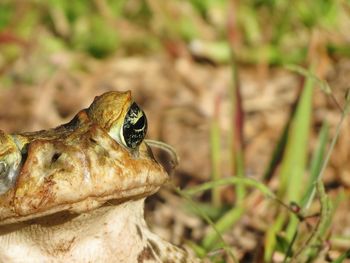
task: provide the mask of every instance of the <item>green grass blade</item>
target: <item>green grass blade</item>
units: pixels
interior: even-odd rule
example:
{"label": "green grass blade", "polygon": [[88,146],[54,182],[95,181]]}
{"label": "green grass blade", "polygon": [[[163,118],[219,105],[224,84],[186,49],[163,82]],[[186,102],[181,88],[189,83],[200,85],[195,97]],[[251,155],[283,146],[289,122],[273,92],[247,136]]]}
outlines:
{"label": "green grass blade", "polygon": [[329,127],[327,122],[324,122],[320,132],[318,144],[313,156],[311,163],[310,170],[310,176],[304,196],[301,201],[301,206],[303,210],[307,210],[311,203],[314,197],[316,190],[316,183],[319,178],[322,167],[323,162],[327,143],[328,139]]}
{"label": "green grass blade", "polygon": [[207,215],[207,214],[202,211],[192,200],[190,196],[190,195],[185,192],[174,186],[175,191],[186,200],[197,213],[198,214],[212,227],[213,231],[217,234],[218,240],[220,240],[223,246],[223,248],[230,257],[235,263],[238,262],[232,250],[226,243],[223,239],[220,232],[212,221]]}
{"label": "green grass blade", "polygon": [[181,191],[189,195],[195,195],[204,191],[215,188],[215,187],[224,186],[231,185],[229,184],[236,185],[240,184],[242,185],[258,189],[260,191],[267,196],[275,199],[275,195],[267,186],[260,182],[254,179],[245,177],[239,177],[234,176],[230,177],[224,178],[217,180],[208,182],[186,189]]}
{"label": "green grass blade", "polygon": [[[275,194],[266,186],[262,183],[256,180],[250,178],[234,176],[213,181],[202,184],[182,191],[185,194],[191,196],[202,192],[208,190],[227,185],[240,185],[244,187],[252,187],[257,189],[262,192],[266,196],[271,198],[276,199]],[[223,216],[215,223],[215,228],[207,234],[202,243],[203,247],[207,249],[213,248],[216,243],[220,238],[220,234],[224,232],[240,219],[244,211],[244,206],[238,206],[229,211]]]}
{"label": "green grass blade", "polygon": [[[300,207],[304,210],[302,210],[303,214],[311,203],[315,195],[317,182],[320,177],[321,173],[320,172],[322,168],[324,157],[328,139],[328,125],[325,121],[320,132],[319,141],[311,162],[309,183],[308,181],[305,193],[300,203]],[[288,227],[289,227],[290,235],[295,235],[297,232],[298,224],[300,223],[300,219],[294,215],[291,215]],[[295,239],[290,244],[290,250],[293,247]]]}
{"label": "green grass blade", "polygon": [[319,78],[314,74],[311,71],[307,70],[304,68],[297,65],[286,65],[286,68],[291,71],[293,71],[299,74],[304,76],[304,77],[312,80],[319,85],[319,88],[324,92],[329,95],[332,92],[330,87],[328,84],[328,82],[323,80]]}
{"label": "green grass blade", "polygon": [[297,202],[300,201],[301,193],[300,188],[303,184],[302,182],[307,160],[307,154],[308,138],[309,134],[312,104],[313,87],[314,83],[313,79],[308,78],[306,81],[304,87],[292,124],[283,161],[281,166],[280,177],[281,178],[279,195],[282,197],[286,194],[288,201],[293,201]]}
{"label": "green grass blade", "polygon": [[209,231],[209,232],[205,237],[203,240],[202,244],[206,249],[210,249],[214,247],[219,239],[221,234],[232,227],[232,225],[236,223],[241,217],[243,215],[244,211],[245,210],[243,206],[239,206],[235,208],[230,210],[215,223],[215,230]]}
{"label": "green grass blade", "polygon": [[[213,121],[212,119],[210,134],[211,156],[212,172],[211,174],[212,180],[216,180],[220,178],[221,177],[220,172],[220,162],[221,158],[220,153],[220,129],[218,121],[219,109],[219,103],[220,103],[217,99],[216,103],[215,108],[216,106],[216,111]],[[220,198],[220,189],[216,187],[217,188],[212,188],[212,202],[214,206],[218,207],[221,203]]]}
{"label": "green grass blade", "polygon": [[341,255],[335,260],[334,259],[333,263],[341,263],[346,261],[344,260],[350,259],[350,249],[348,250]]}
{"label": "green grass blade", "polygon": [[291,118],[289,118],[289,120],[285,126],[283,131],[279,139],[277,144],[274,149],[273,152],[271,159],[267,168],[264,174],[263,179],[267,183],[272,177],[283,156],[283,152],[285,149],[286,143],[287,141]]}
{"label": "green grass blade", "polygon": [[[308,78],[305,82],[302,93],[297,106],[290,128],[288,135],[286,148],[281,165],[280,176],[280,182],[278,196],[281,200],[286,199],[290,202],[296,202],[300,201],[302,191],[301,191],[307,160],[307,151],[310,126],[314,80],[312,78]],[[272,224],[271,231],[268,231],[265,245],[266,247],[264,258],[267,260],[271,259],[276,243],[276,235],[282,228],[284,219],[286,221],[286,212],[282,211],[275,222]],[[292,240],[298,225],[299,221],[297,217],[292,215],[287,228],[287,240]]]}
{"label": "green grass blade", "polygon": [[299,251],[297,251],[293,257],[293,262],[313,262],[308,260],[304,260],[309,256],[309,260],[313,260],[315,256],[317,256],[320,247],[320,243],[324,239],[326,231],[327,231],[330,225],[331,219],[334,212],[334,207],[332,202],[326,193],[322,180],[318,180],[316,185],[321,207],[320,216],[319,220],[316,225],[316,226],[312,231],[310,236],[306,242],[300,247]]}
{"label": "green grass blade", "polygon": [[280,232],[283,227],[284,223],[286,219],[286,213],[281,213],[277,218],[272,225],[267,231],[266,235],[265,236],[265,245],[264,258],[264,262],[272,262],[272,256],[277,242],[277,238],[276,237],[278,232]]}
{"label": "green grass blade", "polygon": [[327,237],[330,230],[331,225],[333,216],[340,202],[344,200],[344,193],[342,192],[338,193],[336,197],[332,201],[330,198],[325,192],[324,186],[320,180],[317,183],[317,192],[320,197],[321,209],[321,213],[319,221],[316,227],[313,231],[310,241],[301,247],[302,253],[300,258],[308,258],[307,262],[314,262],[319,254],[323,244]]}

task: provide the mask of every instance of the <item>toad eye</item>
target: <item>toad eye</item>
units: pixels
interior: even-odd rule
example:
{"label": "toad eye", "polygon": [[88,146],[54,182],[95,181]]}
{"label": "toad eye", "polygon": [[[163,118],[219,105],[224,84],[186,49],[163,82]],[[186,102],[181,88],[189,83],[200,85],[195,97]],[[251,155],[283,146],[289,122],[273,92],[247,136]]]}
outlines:
{"label": "toad eye", "polygon": [[146,134],[147,130],[147,120],[146,116],[142,110],[140,109],[136,103],[132,103],[125,117],[123,125],[121,131],[121,139],[124,145],[128,147],[129,148],[134,149],[139,145],[140,145]]}

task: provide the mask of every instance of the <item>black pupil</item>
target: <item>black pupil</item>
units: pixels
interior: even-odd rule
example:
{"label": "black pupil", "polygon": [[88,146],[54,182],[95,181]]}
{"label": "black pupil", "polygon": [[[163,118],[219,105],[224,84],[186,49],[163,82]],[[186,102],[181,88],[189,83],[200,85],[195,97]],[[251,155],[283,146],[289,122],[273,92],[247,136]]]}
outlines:
{"label": "black pupil", "polygon": [[144,127],[145,121],[145,115],[142,115],[142,117],[140,117],[138,121],[134,124],[134,128],[138,130],[142,129]]}
{"label": "black pupil", "polygon": [[140,109],[136,103],[133,103],[130,107],[125,117],[124,123],[123,126],[123,136],[127,147],[134,149],[139,145],[140,145],[146,134],[147,130],[147,119],[143,111]]}

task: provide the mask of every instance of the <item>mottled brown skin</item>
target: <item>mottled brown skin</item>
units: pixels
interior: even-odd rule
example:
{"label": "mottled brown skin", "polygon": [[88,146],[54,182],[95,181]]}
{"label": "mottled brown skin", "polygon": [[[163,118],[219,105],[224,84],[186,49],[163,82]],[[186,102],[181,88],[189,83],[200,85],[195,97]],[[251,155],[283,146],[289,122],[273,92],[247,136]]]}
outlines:
{"label": "mottled brown skin", "polygon": [[51,130],[11,135],[0,132],[0,164],[8,168],[7,178],[2,175],[0,201],[0,262],[172,262],[197,262],[184,251],[164,241],[149,231],[144,220],[143,209],[145,197],[155,193],[168,178],[163,168],[155,160],[148,146],[143,141],[136,149],[130,149],[126,146],[120,133],[125,117],[132,101],[130,92],[108,92],[96,98],[89,108],[81,111],[68,123]]}

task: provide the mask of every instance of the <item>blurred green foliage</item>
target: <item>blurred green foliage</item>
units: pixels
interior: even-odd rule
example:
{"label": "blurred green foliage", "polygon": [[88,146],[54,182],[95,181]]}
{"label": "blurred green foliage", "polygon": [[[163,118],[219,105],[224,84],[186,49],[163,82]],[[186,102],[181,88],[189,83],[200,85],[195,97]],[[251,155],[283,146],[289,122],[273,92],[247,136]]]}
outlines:
{"label": "blurred green foliage", "polygon": [[[230,0],[174,0],[165,2],[152,0],[130,1],[95,0],[91,1],[80,0],[70,1],[66,0],[56,1],[32,0],[25,1],[15,0],[1,0],[0,5],[0,33],[7,32],[30,43],[40,36],[40,32],[44,30],[49,33],[45,38],[56,38],[63,42],[67,49],[84,52],[98,58],[106,57],[118,51],[128,54],[157,52],[170,47],[167,43],[177,44],[184,43],[195,56],[204,56],[218,63],[229,63],[229,46],[227,40],[227,19],[229,15]],[[312,30],[321,30],[333,33],[334,39],[330,37],[325,39],[325,44],[331,54],[350,55],[350,50],[345,41],[345,29],[349,19],[346,11],[350,6],[349,1],[331,0],[306,1],[300,0],[290,1],[284,0],[248,0],[238,2],[232,12],[237,21],[236,31],[239,38],[237,42],[237,60],[246,63],[265,63],[272,64],[299,63],[304,61]],[[0,53],[4,52],[2,46],[12,42],[0,38]],[[191,45],[198,42],[201,45]],[[343,38],[344,42],[338,41]]]}

